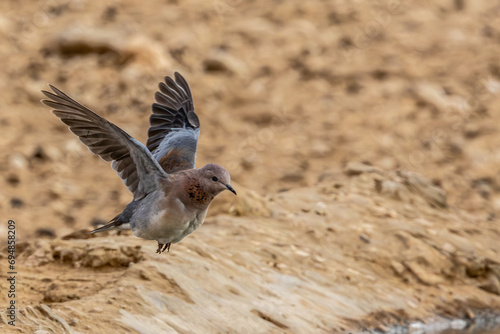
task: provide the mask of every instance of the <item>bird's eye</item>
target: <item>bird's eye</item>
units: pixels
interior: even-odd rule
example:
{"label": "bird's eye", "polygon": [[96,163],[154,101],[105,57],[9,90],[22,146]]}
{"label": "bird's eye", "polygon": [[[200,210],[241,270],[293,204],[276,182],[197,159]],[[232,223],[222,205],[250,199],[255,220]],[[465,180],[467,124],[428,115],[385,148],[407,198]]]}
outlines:
{"label": "bird's eye", "polygon": [[215,183],[216,182],[218,181],[218,178],[215,176],[213,176],[212,179]]}

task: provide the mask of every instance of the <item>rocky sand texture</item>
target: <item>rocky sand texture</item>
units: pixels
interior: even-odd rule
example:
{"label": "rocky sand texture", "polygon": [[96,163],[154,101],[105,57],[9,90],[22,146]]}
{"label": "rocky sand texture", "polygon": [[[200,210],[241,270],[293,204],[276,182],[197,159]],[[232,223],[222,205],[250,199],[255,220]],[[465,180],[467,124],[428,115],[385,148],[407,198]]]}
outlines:
{"label": "rocky sand texture", "polygon": [[[6,325],[7,280],[0,280],[0,331],[22,333],[355,333],[368,329],[388,330],[392,325],[431,320],[436,316],[473,319],[484,310],[500,310],[500,182],[498,177],[500,170],[500,7],[492,1],[310,1],[306,2],[228,1],[66,1],[0,2],[0,58],[4,64],[0,87],[0,199],[0,236],[7,236],[7,218],[16,220],[17,246],[17,328]],[[114,217],[132,198],[110,167],[88,151],[39,101],[48,81],[145,142],[150,108],[157,82],[179,70],[190,82],[202,127],[197,165],[215,161],[230,170],[239,197],[224,193],[214,201],[204,226],[162,255],[155,254],[156,243],[114,232],[90,236],[84,232]],[[0,275],[7,273],[6,237],[1,237]]]}

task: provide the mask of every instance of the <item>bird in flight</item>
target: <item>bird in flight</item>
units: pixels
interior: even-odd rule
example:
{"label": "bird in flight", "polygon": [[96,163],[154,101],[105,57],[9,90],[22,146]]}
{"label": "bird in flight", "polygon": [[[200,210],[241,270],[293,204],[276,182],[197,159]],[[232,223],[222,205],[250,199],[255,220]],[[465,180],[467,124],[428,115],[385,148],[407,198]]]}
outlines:
{"label": "bird in flight", "polygon": [[40,101],[47,106],[53,108],[53,112],[92,152],[106,161],[111,161],[111,165],[133,195],[133,199],[120,214],[111,219],[109,223],[90,232],[94,233],[112,230],[131,230],[134,235],[141,238],[158,242],[157,254],[170,249],[171,244],[178,242],[201,226],[207,214],[209,204],[221,191],[228,190],[237,195],[231,184],[229,172],[217,164],[208,164],[200,168],[195,168],[196,151],[200,128],[199,120],[194,108],[192,94],[186,81],[179,73],[175,73],[175,80],[168,76],[159,85],[159,90],[155,95],[156,103],[152,103],[152,111],[146,146],[132,137],[120,128],[76,101],[52,85],[49,85],[53,92],[42,91],[47,99]]}

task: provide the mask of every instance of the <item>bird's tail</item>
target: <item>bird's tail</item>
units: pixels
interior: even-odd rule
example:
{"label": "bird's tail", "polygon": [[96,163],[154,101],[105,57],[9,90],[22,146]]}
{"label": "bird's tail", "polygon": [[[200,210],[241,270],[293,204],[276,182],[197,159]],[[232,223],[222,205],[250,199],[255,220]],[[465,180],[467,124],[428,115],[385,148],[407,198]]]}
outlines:
{"label": "bird's tail", "polygon": [[93,230],[88,233],[104,232],[115,229],[123,230],[127,230],[131,228],[130,223],[131,218],[132,218],[135,211],[138,207],[140,205],[140,201],[133,201],[129,203],[123,212],[119,214],[109,221],[109,223],[103,226]]}
{"label": "bird's tail", "polygon": [[107,231],[112,230],[123,224],[120,220],[121,213],[109,221],[109,223],[103,226],[93,230],[89,232],[91,234],[99,232],[103,232]]}

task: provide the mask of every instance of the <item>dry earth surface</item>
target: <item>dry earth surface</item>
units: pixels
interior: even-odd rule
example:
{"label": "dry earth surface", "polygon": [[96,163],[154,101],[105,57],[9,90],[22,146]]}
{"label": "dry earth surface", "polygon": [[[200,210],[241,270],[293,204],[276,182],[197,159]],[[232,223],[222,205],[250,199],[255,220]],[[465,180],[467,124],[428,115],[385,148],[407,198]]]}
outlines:
{"label": "dry earth surface", "polygon": [[[244,1],[240,0],[180,1],[43,0],[0,2],[0,57],[3,69],[0,84],[0,230],[2,250],[0,257],[0,332],[5,333],[306,333],[359,332],[414,320],[431,321],[435,316],[473,318],[483,310],[500,310],[500,131],[500,7],[496,1],[448,0],[426,1],[393,0],[375,1]],[[215,161],[230,170],[239,197],[226,193],[215,199],[205,225],[165,254],[156,255],[156,243],[113,232],[90,237],[84,232],[114,217],[132,198],[108,164],[91,154],[39,101],[50,82],[145,142],[150,108],[157,82],[176,71],[181,72],[191,85],[202,126],[197,165]],[[17,327],[6,325],[7,219],[14,219],[17,227]]]}

